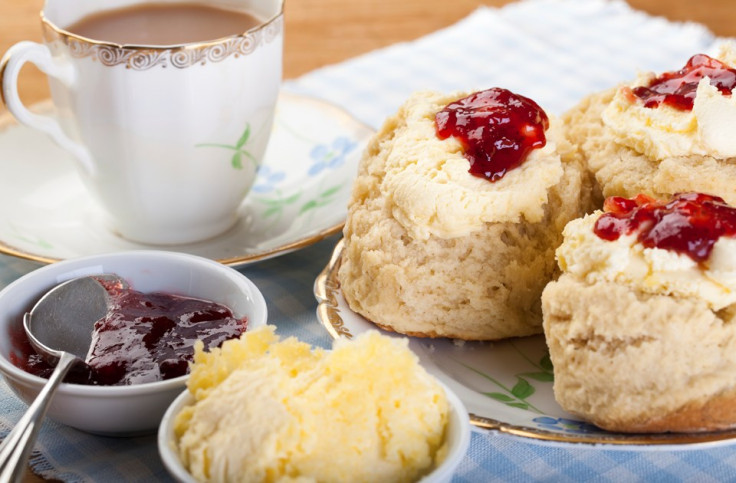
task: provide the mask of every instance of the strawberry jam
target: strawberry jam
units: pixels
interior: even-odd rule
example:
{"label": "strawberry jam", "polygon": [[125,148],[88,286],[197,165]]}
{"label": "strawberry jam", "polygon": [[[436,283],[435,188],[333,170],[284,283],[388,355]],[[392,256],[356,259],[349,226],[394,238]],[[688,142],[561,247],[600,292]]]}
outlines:
{"label": "strawberry jam", "polygon": [[[107,315],[95,323],[91,348],[86,361],[89,367],[74,370],[66,377],[65,382],[95,385],[130,385],[174,378],[188,373],[188,364],[193,358],[195,340],[202,340],[206,349],[216,347],[226,340],[238,337],[246,330],[247,320],[235,318],[229,308],[214,302],[159,292],[143,293],[113,284],[103,283],[110,296]],[[13,363],[30,373],[48,378],[53,368],[36,355],[23,333],[14,346],[23,356],[14,358]]]}
{"label": "strawberry jam", "polygon": [[670,201],[660,201],[641,194],[632,199],[617,197],[608,197],[603,204],[605,212],[594,224],[594,232],[602,239],[612,241],[636,231],[638,241],[648,248],[658,248],[674,251],[688,256],[696,262],[701,263],[707,260],[716,241],[722,236],[736,236],[736,209],[726,204],[722,198],[705,194],[692,192],[675,194]]}
{"label": "strawberry jam", "polygon": [[725,64],[704,54],[698,54],[691,57],[683,69],[677,71],[664,73],[656,78],[647,86],[641,86],[632,89],[632,93],[643,101],[646,108],[655,108],[662,104],[684,111],[692,110],[698,84],[704,77],[709,77],[711,85],[715,87],[724,95],[730,96],[732,90],[736,85],[736,70],[729,67]]}
{"label": "strawberry jam", "polygon": [[499,180],[510,170],[522,164],[532,149],[544,147],[546,143],[545,132],[549,125],[549,121],[545,112],[532,100],[502,88],[493,88],[470,95],[448,105],[435,116],[436,134],[442,140],[454,136],[462,145],[466,159],[470,162],[470,173],[493,182]]}

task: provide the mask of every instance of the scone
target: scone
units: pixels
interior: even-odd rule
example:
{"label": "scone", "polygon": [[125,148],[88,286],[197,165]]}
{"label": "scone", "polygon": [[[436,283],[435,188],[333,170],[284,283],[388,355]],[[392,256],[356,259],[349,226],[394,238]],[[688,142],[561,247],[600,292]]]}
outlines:
{"label": "scone", "polygon": [[641,193],[664,199],[677,192],[693,191],[715,194],[736,206],[736,137],[731,133],[736,121],[736,98],[730,94],[736,83],[736,49],[733,44],[724,44],[716,60],[702,54],[693,56],[682,70],[657,75],[650,73],[640,74],[633,83],[591,95],[563,116],[568,138],[584,158],[596,181],[596,188],[605,196],[620,196],[631,197]]}
{"label": "scone", "polygon": [[[410,97],[372,139],[363,155],[351,197],[344,233],[345,244],[338,276],[343,294],[352,309],[384,329],[417,336],[446,337],[470,340],[490,340],[541,333],[541,290],[555,273],[554,251],[560,242],[563,226],[587,207],[584,169],[562,136],[559,121],[549,118],[534,102],[503,89],[491,89],[474,94],[419,92]],[[474,147],[446,133],[449,125],[465,115],[476,118],[484,145]],[[494,130],[500,122],[492,116],[516,120],[505,127],[517,127],[516,135],[531,143],[516,147],[510,134]],[[512,151],[518,148],[526,151],[515,161]]]}
{"label": "scone", "polygon": [[661,203],[643,195],[633,199],[609,198],[605,202],[606,213],[598,212],[568,223],[557,255],[563,274],[543,291],[544,330],[554,368],[554,397],[564,409],[607,430],[625,432],[687,432],[728,429],[736,426],[736,240],[736,210],[717,197],[687,192]]}

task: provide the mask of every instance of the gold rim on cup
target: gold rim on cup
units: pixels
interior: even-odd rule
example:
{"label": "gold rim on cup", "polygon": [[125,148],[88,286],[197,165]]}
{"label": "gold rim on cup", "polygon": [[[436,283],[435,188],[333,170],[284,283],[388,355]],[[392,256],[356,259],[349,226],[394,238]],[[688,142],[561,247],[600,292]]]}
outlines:
{"label": "gold rim on cup", "polygon": [[276,14],[262,23],[242,33],[210,41],[160,46],[152,46],[129,44],[120,44],[95,40],[75,34],[57,26],[47,18],[42,11],[41,16],[44,38],[48,43],[60,42],[67,46],[72,57],[77,58],[90,57],[106,66],[123,65],[127,68],[135,70],[146,70],[158,66],[165,68],[169,65],[181,69],[208,63],[220,62],[230,57],[246,56],[252,53],[259,45],[269,43],[279,36],[283,31],[283,10],[284,4],[282,0]]}

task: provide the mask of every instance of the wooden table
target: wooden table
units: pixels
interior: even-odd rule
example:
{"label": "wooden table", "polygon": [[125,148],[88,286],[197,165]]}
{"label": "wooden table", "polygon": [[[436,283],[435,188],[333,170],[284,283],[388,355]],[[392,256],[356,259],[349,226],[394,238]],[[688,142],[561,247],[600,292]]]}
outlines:
{"label": "wooden table", "polygon": [[[286,0],[286,38],[284,60],[284,74],[286,78],[293,78],[319,67],[341,61],[368,51],[402,41],[411,40],[456,22],[481,5],[500,6],[511,2],[507,0],[451,0]],[[736,37],[736,5],[730,0],[629,0],[631,7],[676,21],[693,21],[705,24],[715,35]],[[41,41],[38,15],[44,0],[3,0],[0,4],[0,52],[4,52],[13,44],[22,40]],[[21,74],[21,97],[28,105],[49,97],[45,76],[30,65]],[[39,480],[29,473],[27,481]],[[0,107],[0,116],[6,113],[5,107]]]}

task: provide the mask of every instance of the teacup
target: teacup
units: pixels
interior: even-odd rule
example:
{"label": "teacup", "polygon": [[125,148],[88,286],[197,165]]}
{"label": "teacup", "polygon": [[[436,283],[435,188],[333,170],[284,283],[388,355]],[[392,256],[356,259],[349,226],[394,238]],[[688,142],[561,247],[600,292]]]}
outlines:
{"label": "teacup", "polygon": [[[86,187],[109,216],[111,227],[125,238],[144,243],[161,244],[190,243],[215,236],[229,229],[237,220],[237,210],[251,186],[269,140],[282,74],[283,31],[283,0],[195,0],[202,5],[247,12],[261,21],[258,25],[242,33],[206,41],[172,45],[121,44],[79,36],[66,28],[101,11],[157,3],[163,0],[46,0],[41,16],[45,44],[23,41],[10,48],[3,59],[0,74],[3,98],[9,111],[22,123],[49,134],[60,145],[73,154]],[[56,111],[55,117],[36,115],[20,102],[17,85],[19,70],[28,61],[47,74]]]}

